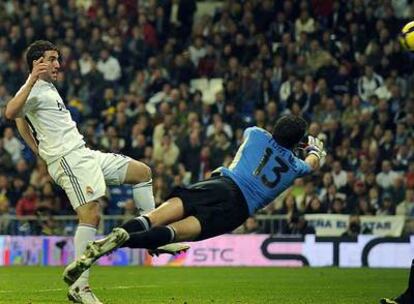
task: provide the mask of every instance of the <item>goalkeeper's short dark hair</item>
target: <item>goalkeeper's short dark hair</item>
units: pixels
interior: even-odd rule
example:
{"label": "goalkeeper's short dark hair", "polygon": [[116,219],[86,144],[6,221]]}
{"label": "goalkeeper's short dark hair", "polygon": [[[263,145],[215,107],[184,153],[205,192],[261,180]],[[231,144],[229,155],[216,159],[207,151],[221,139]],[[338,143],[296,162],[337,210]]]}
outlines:
{"label": "goalkeeper's short dark hair", "polygon": [[277,143],[282,146],[288,149],[292,149],[304,138],[307,128],[307,123],[302,117],[291,115],[287,115],[278,119],[275,124],[273,130],[272,134]]}
{"label": "goalkeeper's short dark hair", "polygon": [[46,51],[56,51],[60,53],[58,48],[52,43],[48,41],[44,40],[38,40],[34,42],[28,47],[26,54],[26,61],[28,65],[30,73],[32,71],[33,67],[33,61],[38,59],[43,56]]}

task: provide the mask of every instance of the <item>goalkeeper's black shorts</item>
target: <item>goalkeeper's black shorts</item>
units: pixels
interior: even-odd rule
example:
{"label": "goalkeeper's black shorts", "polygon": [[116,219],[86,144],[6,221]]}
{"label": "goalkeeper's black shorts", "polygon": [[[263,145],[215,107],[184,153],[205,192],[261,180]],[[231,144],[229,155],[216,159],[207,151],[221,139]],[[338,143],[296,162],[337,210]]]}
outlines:
{"label": "goalkeeper's black shorts", "polygon": [[243,195],[239,187],[231,178],[223,176],[217,176],[191,185],[187,187],[176,187],[167,198],[177,197],[182,200],[184,208],[185,216],[193,216],[197,218],[201,225],[201,233],[196,240],[202,240],[230,232],[240,226],[249,216],[247,204]]}

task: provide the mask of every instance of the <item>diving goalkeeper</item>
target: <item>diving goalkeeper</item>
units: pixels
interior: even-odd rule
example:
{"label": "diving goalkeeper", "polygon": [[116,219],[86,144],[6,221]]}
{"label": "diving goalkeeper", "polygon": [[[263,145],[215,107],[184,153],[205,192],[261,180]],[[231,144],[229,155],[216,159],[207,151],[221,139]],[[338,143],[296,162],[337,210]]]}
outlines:
{"label": "diving goalkeeper", "polygon": [[100,257],[120,247],[155,249],[166,244],[183,241],[197,241],[206,239],[230,232],[239,226],[251,215],[271,202],[281,193],[290,186],[296,178],[306,175],[319,168],[320,162],[326,155],[322,143],[319,139],[309,136],[305,147],[306,158],[302,160],[295,155],[293,151],[303,140],[307,127],[306,121],[300,117],[289,115],[280,118],[276,123],[271,133],[263,129],[256,127],[247,128],[244,132],[244,140],[228,168],[220,167],[211,178],[186,187],[179,187],[174,189],[165,203],[144,216],[137,217],[117,228],[105,238],[89,244],[82,257],[67,266],[64,272],[64,280],[69,284],[74,281]]}

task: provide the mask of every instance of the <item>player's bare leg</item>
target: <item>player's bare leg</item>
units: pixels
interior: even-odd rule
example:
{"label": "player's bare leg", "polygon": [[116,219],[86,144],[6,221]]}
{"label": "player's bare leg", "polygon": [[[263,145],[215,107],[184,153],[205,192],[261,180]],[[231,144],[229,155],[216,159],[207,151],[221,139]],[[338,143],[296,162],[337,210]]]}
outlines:
{"label": "player's bare leg", "polygon": [[[76,258],[79,258],[83,253],[87,246],[87,243],[95,239],[96,231],[96,227],[98,226],[100,219],[100,210],[98,202],[93,201],[81,206],[76,209],[79,221],[79,224],[74,238]],[[68,291],[68,299],[76,303],[97,304],[101,304],[98,298],[94,295],[89,286],[89,271],[82,272],[77,275],[77,280],[69,283],[70,287]],[[75,261],[70,264],[76,263]]]}
{"label": "player's bare leg", "polygon": [[[171,198],[156,209],[151,211],[143,216],[138,217],[133,219],[121,226],[124,229],[129,233],[134,232],[140,232],[148,230],[152,227],[158,227],[156,226],[166,225],[179,220],[183,218],[184,214],[184,210],[183,205],[181,199],[177,198]],[[181,243],[171,243],[165,245],[158,248],[153,248],[148,250],[150,255],[155,256],[162,254],[169,254],[174,255],[186,251],[190,248],[189,245]]]}
{"label": "player's bare leg", "polygon": [[[155,204],[152,187],[151,170],[147,165],[141,162],[134,160],[130,160],[128,164],[127,170],[125,176],[124,183],[133,185],[133,197],[135,204],[137,208],[141,214],[146,214],[150,212],[155,209]],[[148,251],[150,255],[158,255],[163,253],[172,254],[172,255],[177,254],[188,249],[188,245],[179,243],[172,244],[168,244],[159,248],[152,250]]]}
{"label": "player's bare leg", "polygon": [[[183,204],[180,198],[172,198],[158,208],[154,210],[147,215],[130,220],[119,228],[115,228],[108,236],[103,239],[89,243],[83,255],[65,268],[63,275],[66,283],[71,284],[76,281],[81,274],[86,270],[91,267],[94,262],[102,256],[109,253],[122,246],[126,247],[151,249],[156,251],[157,247],[169,244],[175,241],[184,241],[186,235],[184,223],[193,222],[195,220],[181,221],[184,214]],[[201,226],[196,223],[193,224],[196,228],[189,227],[188,240],[193,240],[193,234],[197,232],[201,231]],[[182,245],[180,252],[188,250],[189,245]],[[175,229],[179,229],[180,235],[176,239],[176,234]],[[130,244],[125,244],[129,239],[133,239]],[[170,227],[164,225],[176,222]]]}
{"label": "player's bare leg", "polygon": [[[195,240],[199,236],[201,232],[201,226],[199,220],[192,216],[183,219],[179,221],[172,223],[168,226],[172,228],[174,232],[174,242],[191,241]],[[163,246],[159,246],[154,250],[149,249],[150,254],[157,256],[163,253],[167,253],[172,254],[168,250],[175,247],[177,252],[185,252],[191,247],[182,243],[171,243]],[[134,241],[131,238],[130,242]],[[139,240],[136,240],[139,245]]]}
{"label": "player's bare leg", "polygon": [[191,216],[166,226],[156,226],[147,231],[129,233],[122,228],[116,228],[108,236],[103,239],[89,243],[83,255],[77,261],[66,268],[64,274],[64,278],[66,282],[71,282],[77,279],[80,274],[91,267],[93,263],[102,256],[110,253],[120,247],[141,248],[153,249],[175,241],[193,241],[201,234],[201,224],[195,217]]}
{"label": "player's bare leg", "polygon": [[[152,227],[169,224],[177,221],[183,218],[184,212],[183,205],[181,199],[177,198],[172,198],[160,206],[155,210],[147,215],[150,221]],[[190,247],[189,245],[182,243],[171,243],[163,246],[160,246],[154,249],[149,249],[148,252],[151,256],[157,256],[161,254],[169,254],[174,255],[183,252],[187,251]],[[180,239],[175,241],[181,241]]]}
{"label": "player's bare leg", "polygon": [[[160,225],[153,227],[149,231],[134,232],[130,232],[127,241],[120,240],[123,244],[117,247],[142,248],[153,249],[171,243],[178,241],[193,241],[201,234],[201,225],[198,219],[193,216],[190,216],[167,225]],[[123,228],[116,228],[113,232],[118,234],[126,232]],[[106,247],[111,250],[113,248]],[[100,242],[98,241],[93,243]]]}
{"label": "player's bare leg", "polygon": [[167,225],[171,223],[176,222],[184,218],[184,208],[181,199],[177,197],[173,197],[168,200],[162,204],[156,209],[150,212],[146,215],[150,221],[152,227],[160,226],[163,225]]}
{"label": "player's bare leg", "polygon": [[79,224],[85,224],[96,227],[99,225],[100,219],[100,209],[99,204],[97,201],[93,201],[79,207],[76,210],[77,215],[79,220]]}
{"label": "player's bare leg", "polygon": [[193,241],[200,235],[201,231],[201,225],[199,221],[196,217],[192,216],[190,216],[183,219],[181,220],[173,223],[168,226],[172,227],[175,231],[175,241]]}
{"label": "player's bare leg", "polygon": [[[184,210],[183,205],[181,199],[177,198],[171,198],[156,209],[143,216],[133,219],[121,226],[121,228],[125,229],[128,233],[145,231],[150,229],[150,227],[155,227],[172,223],[182,219],[184,215]],[[150,255],[158,255],[164,253],[174,255],[185,251],[189,249],[189,246],[187,244],[179,243],[170,243],[172,244],[167,244],[158,248],[149,249],[148,251]]]}

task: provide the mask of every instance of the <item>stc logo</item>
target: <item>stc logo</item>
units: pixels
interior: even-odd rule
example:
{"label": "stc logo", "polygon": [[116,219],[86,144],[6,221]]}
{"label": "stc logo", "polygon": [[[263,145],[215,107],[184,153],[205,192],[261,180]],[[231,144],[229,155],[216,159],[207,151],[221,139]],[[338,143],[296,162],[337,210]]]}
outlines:
{"label": "stc logo", "polygon": [[212,247],[214,248],[198,248],[194,249],[193,254],[194,263],[195,262],[225,262],[229,263],[234,261],[233,252],[234,254],[234,249],[232,248],[216,248]]}
{"label": "stc logo", "polygon": [[[307,257],[299,253],[291,254],[293,253],[283,253],[279,252],[275,253],[269,250],[270,245],[276,243],[304,243],[304,237],[286,239],[286,238],[269,237],[261,244],[261,251],[264,257],[270,260],[290,260],[301,261],[304,266],[309,266],[310,264]],[[361,265],[365,267],[369,267],[369,259],[368,261],[369,254],[375,247],[381,244],[410,244],[410,240],[409,237],[404,237],[400,238],[394,237],[380,237],[371,240],[364,245],[363,246],[361,254]],[[357,243],[359,239],[351,237],[315,237],[315,243],[331,243],[333,250],[332,254],[333,258],[333,266],[339,266],[340,257],[341,251],[339,246],[343,243]]]}

